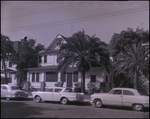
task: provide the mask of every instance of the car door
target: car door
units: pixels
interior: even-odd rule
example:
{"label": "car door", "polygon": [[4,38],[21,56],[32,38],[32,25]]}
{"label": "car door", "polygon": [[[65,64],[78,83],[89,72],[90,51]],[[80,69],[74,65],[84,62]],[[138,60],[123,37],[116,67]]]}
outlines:
{"label": "car door", "polygon": [[133,102],[136,102],[136,98],[134,93],[131,91],[127,90],[123,90],[123,106],[132,106]]}
{"label": "car door", "polygon": [[51,88],[49,88],[44,91],[46,92],[43,92],[43,100],[45,100],[52,101],[52,97],[53,91],[55,89]]}
{"label": "car door", "polygon": [[62,89],[58,88],[55,88],[55,89],[52,96],[53,96],[53,101],[60,101]]}
{"label": "car door", "polygon": [[106,95],[106,105],[108,105],[121,106],[122,104],[122,90],[120,89],[117,89],[113,90],[109,93]]}

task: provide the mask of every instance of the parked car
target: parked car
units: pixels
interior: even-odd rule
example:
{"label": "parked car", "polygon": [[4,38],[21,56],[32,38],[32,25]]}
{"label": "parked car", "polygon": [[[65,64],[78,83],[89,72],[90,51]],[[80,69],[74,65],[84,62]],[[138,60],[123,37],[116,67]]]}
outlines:
{"label": "parked car", "polygon": [[134,111],[140,111],[144,109],[142,108],[149,108],[149,96],[145,96],[141,94],[138,90],[129,88],[114,88],[108,93],[95,93],[92,95],[91,96],[91,100],[90,102],[96,106],[94,107],[98,107],[99,108],[103,106],[103,105],[120,106],[132,107]]}
{"label": "parked car", "polygon": [[1,84],[1,98],[7,98],[5,99],[10,100],[12,98],[24,98],[28,97],[28,93],[23,90],[22,90],[17,86],[9,84]]}
{"label": "parked car", "polygon": [[54,87],[49,87],[44,91],[42,91],[32,92],[32,95],[35,101],[36,102],[38,103],[42,101],[58,101],[62,104],[66,104],[70,101],[81,101],[81,103],[84,99],[84,93],[78,93],[74,92],[72,88],[55,87]]}

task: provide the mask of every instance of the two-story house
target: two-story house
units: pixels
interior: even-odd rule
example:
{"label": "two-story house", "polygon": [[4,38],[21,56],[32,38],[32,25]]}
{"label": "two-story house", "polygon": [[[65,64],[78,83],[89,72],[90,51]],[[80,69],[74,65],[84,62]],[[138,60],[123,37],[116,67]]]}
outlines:
{"label": "two-story house", "polygon": [[[54,40],[52,42],[47,48],[45,51],[38,54],[38,67],[31,68],[25,69],[28,71],[27,74],[27,81],[30,82],[31,86],[35,88],[40,89],[44,87],[50,87],[50,86],[54,87],[57,82],[63,82],[63,87],[75,87],[75,85],[77,82],[81,82],[81,73],[79,72],[78,71],[76,67],[69,67],[66,71],[60,72],[57,71],[58,64],[57,59],[59,49],[62,44],[66,42],[61,36],[59,33]],[[87,91],[88,89],[88,88],[87,84],[90,82],[96,82],[98,79],[99,81],[100,82],[106,82],[106,88],[109,90],[113,83],[113,75],[112,73],[108,74],[102,67],[95,67],[91,70],[93,71],[86,72],[85,81],[85,87]],[[42,90],[44,90],[43,88]]]}

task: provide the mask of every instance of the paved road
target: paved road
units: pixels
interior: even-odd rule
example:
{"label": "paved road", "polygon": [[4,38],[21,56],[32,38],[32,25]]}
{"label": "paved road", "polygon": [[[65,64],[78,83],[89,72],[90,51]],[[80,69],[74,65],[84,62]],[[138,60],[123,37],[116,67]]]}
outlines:
{"label": "paved road", "polygon": [[56,102],[51,102],[37,103],[32,100],[13,100],[7,101],[3,99],[1,101],[1,118],[140,118],[149,117],[149,112],[143,113],[145,112],[138,112],[134,111],[130,108],[120,108],[112,107],[96,108],[89,103],[90,102],[78,103],[71,103],[67,105],[62,105]]}

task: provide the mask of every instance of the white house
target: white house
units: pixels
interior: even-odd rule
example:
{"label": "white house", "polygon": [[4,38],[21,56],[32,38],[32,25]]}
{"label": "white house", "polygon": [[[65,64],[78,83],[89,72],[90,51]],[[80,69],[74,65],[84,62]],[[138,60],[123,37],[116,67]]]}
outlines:
{"label": "white house", "polygon": [[[44,87],[55,86],[56,83],[59,82],[64,82],[63,85],[63,87],[75,87],[74,83],[81,82],[81,73],[79,72],[78,71],[76,67],[70,67],[64,72],[58,72],[57,69],[58,64],[57,59],[59,49],[61,45],[61,44],[65,43],[65,41],[61,36],[59,33],[56,37],[48,47],[45,51],[38,54],[38,67],[31,68],[25,69],[28,71],[27,74],[27,81],[30,82],[31,86],[32,86],[35,88],[39,88],[39,89],[44,86]],[[111,87],[112,89],[113,83],[113,75],[112,73],[108,74],[103,68],[99,67],[93,67],[91,71],[87,72],[86,71],[85,82],[85,89],[88,90],[88,88],[87,84],[90,82],[95,82],[97,81],[102,82],[106,82],[106,89],[110,90]]]}
{"label": "white house", "polygon": [[[17,78],[15,77],[16,69],[16,64],[14,64],[10,61],[11,53],[6,53],[7,57],[8,56],[5,60],[6,70],[7,77],[8,79],[8,83],[11,84],[17,85]],[[13,46],[15,51],[18,52],[19,41],[13,41]],[[4,68],[4,66],[2,62],[2,58],[1,61],[1,77],[5,77]],[[0,82],[3,83],[3,81]]]}

